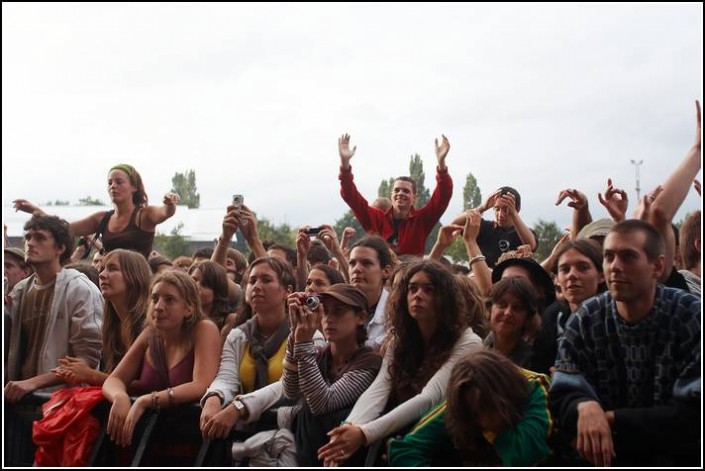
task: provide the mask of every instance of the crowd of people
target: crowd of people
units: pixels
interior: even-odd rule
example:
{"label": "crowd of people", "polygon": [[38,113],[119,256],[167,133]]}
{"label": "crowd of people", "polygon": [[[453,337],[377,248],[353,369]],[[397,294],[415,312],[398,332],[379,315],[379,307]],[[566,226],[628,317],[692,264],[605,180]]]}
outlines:
{"label": "crowd of people", "polygon": [[[152,251],[155,227],[175,214],[179,195],[165,194],[162,206],[150,206],[140,175],[131,165],[119,164],[108,171],[108,191],[115,209],[69,223],[20,198],[15,208],[33,214],[25,226],[24,249],[5,247],[5,303],[4,394],[7,405],[20,405],[29,393],[70,387],[99,389],[109,405],[102,424],[114,446],[128,448],[145,413],[190,404],[200,405],[200,418],[177,426],[196,428],[204,443],[236,439],[232,457],[254,465],[317,466],[523,466],[546,465],[695,466],[701,460],[701,255],[700,210],[689,216],[676,235],[672,221],[701,168],[700,107],[697,103],[697,134],[692,147],[664,183],[642,199],[632,218],[627,218],[628,196],[610,180],[599,200],[612,218],[592,222],[587,197],[577,189],[564,189],[557,197],[573,210],[573,225],[546,260],[534,260],[537,237],[521,218],[522,197],[514,187],[502,186],[477,207],[464,211],[441,229],[432,252],[423,258],[424,242],[447,209],[454,188],[446,161],[451,146],[447,137],[436,141],[437,185],[426,205],[416,208],[416,183],[408,177],[396,178],[388,201],[368,202],[355,187],[350,161],[357,152],[346,133],[339,140],[341,195],[367,233],[352,243],[350,230],[338,235],[331,226],[299,229],[294,248],[261,241],[255,212],[241,204],[226,207],[221,235],[213,249],[170,259]],[[468,259],[452,264],[442,253],[457,238],[464,240]],[[250,258],[229,246],[238,229],[250,247]],[[71,447],[39,445],[62,461]],[[75,252],[74,237],[84,237],[91,242]],[[147,453],[169,453],[169,447],[154,448]],[[276,420],[264,421],[266,413],[275,413]],[[493,221],[481,217],[493,209]],[[91,264],[79,260],[94,254]]]}

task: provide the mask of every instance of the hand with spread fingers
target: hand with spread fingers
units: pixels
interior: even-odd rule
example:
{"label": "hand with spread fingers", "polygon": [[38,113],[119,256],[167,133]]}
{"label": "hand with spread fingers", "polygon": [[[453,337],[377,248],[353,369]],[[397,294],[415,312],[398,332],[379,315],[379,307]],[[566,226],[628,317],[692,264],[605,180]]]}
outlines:
{"label": "hand with spread fingers", "polygon": [[355,145],[351,150],[349,145],[350,139],[350,134],[344,134],[338,139],[339,153],[341,161],[341,166],[344,168],[350,168],[350,159],[354,156],[356,149]]}
{"label": "hand with spread fingers", "polygon": [[556,206],[561,204],[568,197],[570,200],[567,205],[572,208],[578,210],[584,208],[588,206],[588,202],[587,198],[585,194],[576,189],[565,189],[560,192],[557,200],[555,204]]}
{"label": "hand with spread fingers", "polygon": [[330,438],[330,442],[319,449],[318,459],[323,461],[325,467],[337,466],[348,459],[360,448],[366,445],[366,438],[360,427],[353,424],[345,424],[331,430],[328,434]]}

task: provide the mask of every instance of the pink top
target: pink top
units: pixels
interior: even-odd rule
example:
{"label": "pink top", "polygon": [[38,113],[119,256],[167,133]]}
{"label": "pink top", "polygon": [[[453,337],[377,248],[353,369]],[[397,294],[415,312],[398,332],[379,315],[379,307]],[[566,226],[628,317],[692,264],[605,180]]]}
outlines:
{"label": "pink top", "polygon": [[148,361],[145,354],[142,369],[139,379],[131,383],[130,388],[130,393],[134,395],[145,394],[154,391],[165,389],[167,387],[173,387],[193,381],[193,373],[195,358],[195,350],[193,347],[190,351],[182,360],[169,370],[168,374],[169,378],[169,384],[165,386],[157,371]]}

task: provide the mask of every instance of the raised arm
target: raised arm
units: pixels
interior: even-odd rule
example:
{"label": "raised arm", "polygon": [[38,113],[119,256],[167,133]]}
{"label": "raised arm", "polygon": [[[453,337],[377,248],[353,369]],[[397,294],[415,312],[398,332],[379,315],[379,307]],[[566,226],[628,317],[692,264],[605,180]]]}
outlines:
{"label": "raised arm", "polygon": [[567,205],[573,208],[573,213],[571,230],[570,235],[570,239],[576,239],[581,229],[592,221],[592,217],[589,210],[588,199],[583,193],[576,189],[566,189],[561,191],[555,204],[559,205],[567,198],[571,199]]}
{"label": "raised arm", "polygon": [[535,251],[537,247],[537,242],[534,234],[522,220],[516,208],[516,203],[514,195],[508,192],[500,197],[500,204],[507,205],[509,216],[512,221],[517,233],[523,244],[527,244],[530,245],[532,251]]}
{"label": "raised arm", "polygon": [[700,103],[696,100],[696,131],[693,145],[677,168],[670,174],[663,186],[663,190],[653,201],[649,215],[649,221],[659,230],[666,241],[666,259],[664,269],[664,277],[667,278],[670,274],[672,268],[675,249],[675,237],[670,226],[675,214],[683,202],[690,188],[691,184],[701,168],[701,110]]}
{"label": "raised arm", "polygon": [[[173,192],[169,192],[163,196],[163,206],[147,206],[144,208],[145,216],[149,226],[155,227],[174,215],[176,211],[176,206],[180,199],[179,195]],[[149,229],[147,226],[145,229]]]}
{"label": "raised arm", "polygon": [[346,255],[338,241],[337,234],[331,225],[322,225],[318,237],[338,261],[339,265],[338,271],[342,274],[347,283],[349,281],[349,269],[348,256]]}
{"label": "raised arm", "polygon": [[445,135],[442,135],[442,141],[440,146],[437,137],[435,140],[435,151],[437,159],[438,166],[440,170],[445,171],[447,170],[445,160],[449,151],[450,147],[449,141]]}
{"label": "raised arm", "polygon": [[437,239],[429,254],[429,259],[440,261],[445,251],[454,241],[461,234],[463,227],[459,225],[445,225],[447,226],[442,226],[438,233]]}
{"label": "raised arm", "polygon": [[301,291],[305,289],[306,285],[306,281],[308,274],[308,255],[311,245],[310,238],[308,234],[309,226],[304,226],[298,230],[296,238],[297,265],[296,268],[296,290]]}
{"label": "raised arm", "polygon": [[491,271],[476,240],[480,230],[481,220],[481,216],[479,212],[475,210],[470,210],[463,231],[463,240],[465,244],[470,266],[476,283],[483,295],[487,295],[492,287],[491,275]]}
{"label": "raised arm", "polygon": [[241,222],[238,211],[235,206],[229,205],[225,216],[222,223],[222,231],[215,248],[212,256],[211,257],[211,261],[215,262],[225,268],[227,259],[227,252],[231,239],[239,227]]}
{"label": "raised arm", "polygon": [[339,154],[340,155],[341,167],[345,170],[350,170],[350,159],[354,156],[356,149],[355,145],[351,150],[349,145],[350,139],[350,135],[346,133],[341,136],[338,140]]}

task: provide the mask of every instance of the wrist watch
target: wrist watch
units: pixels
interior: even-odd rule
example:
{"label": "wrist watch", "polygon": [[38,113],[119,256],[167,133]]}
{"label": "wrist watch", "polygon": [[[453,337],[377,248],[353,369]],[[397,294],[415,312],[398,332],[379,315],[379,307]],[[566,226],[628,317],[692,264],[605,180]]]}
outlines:
{"label": "wrist watch", "polygon": [[239,414],[243,419],[247,419],[249,415],[249,414],[248,410],[246,406],[240,399],[237,398],[232,401],[232,403]]}

